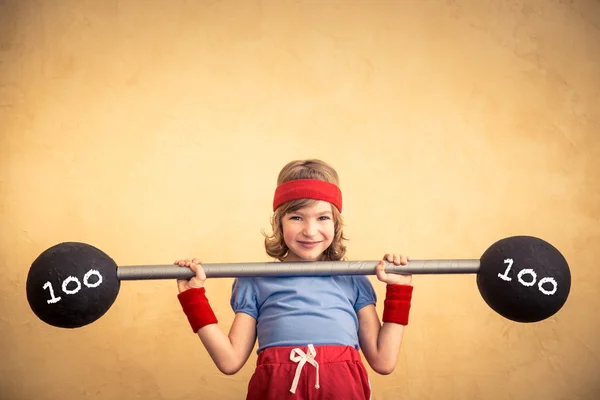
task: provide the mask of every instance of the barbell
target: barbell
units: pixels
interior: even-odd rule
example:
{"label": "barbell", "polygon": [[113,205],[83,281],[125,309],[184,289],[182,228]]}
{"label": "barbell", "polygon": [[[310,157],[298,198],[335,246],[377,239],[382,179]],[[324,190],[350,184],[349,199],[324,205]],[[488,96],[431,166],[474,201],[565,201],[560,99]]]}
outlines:
{"label": "barbell", "polygon": [[[523,323],[540,321],[548,318],[560,310],[566,301],[570,291],[571,277],[568,263],[556,248],[544,240],[530,236],[512,236],[497,241],[484,252],[480,259],[438,260],[410,260],[406,266],[385,262],[386,273],[407,274],[476,274],[478,289],[485,302],[497,313],[510,320]],[[32,310],[41,320],[50,325],[63,328],[77,328],[90,324],[104,315],[116,300],[120,287],[120,282],[125,280],[190,279],[195,273],[188,268],[172,265],[126,266],[118,267],[114,260],[98,248],[81,242],[63,242],[47,249],[34,260],[29,271],[26,283],[27,299]],[[367,275],[374,275],[379,260],[371,261],[339,261],[240,263],[202,264],[207,277],[231,277]]]}

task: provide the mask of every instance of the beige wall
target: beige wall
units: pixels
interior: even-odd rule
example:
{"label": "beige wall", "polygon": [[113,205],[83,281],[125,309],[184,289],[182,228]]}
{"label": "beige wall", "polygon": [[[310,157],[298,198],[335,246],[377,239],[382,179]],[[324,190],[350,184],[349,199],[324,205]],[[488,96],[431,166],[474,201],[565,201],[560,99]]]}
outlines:
{"label": "beige wall", "polygon": [[[241,372],[231,377],[220,374],[187,324],[178,304],[174,281],[123,282],[117,302],[102,319],[81,329],[67,330],[47,326],[33,315],[25,298],[25,280],[31,263],[44,249],[62,241],[84,241],[103,249],[121,265],[170,263],[176,258],[197,255],[207,262],[266,261],[260,230],[269,228],[270,204],[278,170],[290,159],[317,157],[332,163],[341,174],[350,259],[376,259],[393,250],[419,258],[478,258],[495,240],[518,233],[542,237],[558,247],[570,263],[573,280],[571,296],[558,315],[537,324],[515,324],[496,315],[481,299],[473,276],[416,276],[412,315],[395,373],[381,377],[370,371],[375,399],[599,399],[600,352],[598,302],[600,218],[600,3],[596,1],[191,1],[47,1],[5,0],[0,3],[0,397],[4,399],[241,399],[254,366],[254,354]],[[231,279],[211,280],[207,287],[222,328],[227,330],[232,320],[229,299]],[[384,285],[374,280],[379,297],[384,295]]]}

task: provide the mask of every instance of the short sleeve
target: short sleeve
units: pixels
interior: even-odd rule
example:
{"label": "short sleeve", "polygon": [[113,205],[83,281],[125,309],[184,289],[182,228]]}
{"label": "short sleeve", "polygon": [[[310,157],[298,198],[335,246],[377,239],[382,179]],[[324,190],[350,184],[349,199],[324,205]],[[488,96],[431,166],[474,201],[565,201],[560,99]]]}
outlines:
{"label": "short sleeve", "polygon": [[362,308],[370,304],[376,304],[377,300],[376,294],[372,285],[369,279],[365,276],[360,275],[358,276],[353,276],[354,285],[357,291],[357,295],[356,300],[354,306],[354,310],[357,312]]}
{"label": "short sleeve", "polygon": [[235,313],[242,312],[251,316],[255,319],[258,319],[258,308],[256,288],[252,278],[236,278],[233,283],[232,288],[232,293],[230,301],[230,305]]}

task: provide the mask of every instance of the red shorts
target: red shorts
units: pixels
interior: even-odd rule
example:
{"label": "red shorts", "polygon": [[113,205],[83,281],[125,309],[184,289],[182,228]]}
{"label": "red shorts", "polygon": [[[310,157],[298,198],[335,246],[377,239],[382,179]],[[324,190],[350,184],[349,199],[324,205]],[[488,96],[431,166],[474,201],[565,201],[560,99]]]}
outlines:
{"label": "red shorts", "polygon": [[277,347],[264,349],[258,355],[256,369],[249,383],[248,388],[247,400],[283,400],[287,399],[302,400],[324,399],[367,400],[372,396],[367,372],[361,360],[359,352],[352,346],[304,346]]}

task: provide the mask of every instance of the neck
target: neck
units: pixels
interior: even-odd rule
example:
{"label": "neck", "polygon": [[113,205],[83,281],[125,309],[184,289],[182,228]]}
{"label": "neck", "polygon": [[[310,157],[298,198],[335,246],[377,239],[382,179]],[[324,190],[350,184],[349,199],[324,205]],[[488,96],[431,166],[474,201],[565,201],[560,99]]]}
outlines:
{"label": "neck", "polygon": [[295,254],[290,252],[289,251],[283,259],[282,262],[297,262],[322,261],[326,261],[328,260],[323,252],[323,254],[322,254],[314,260],[306,260],[299,257]]}

